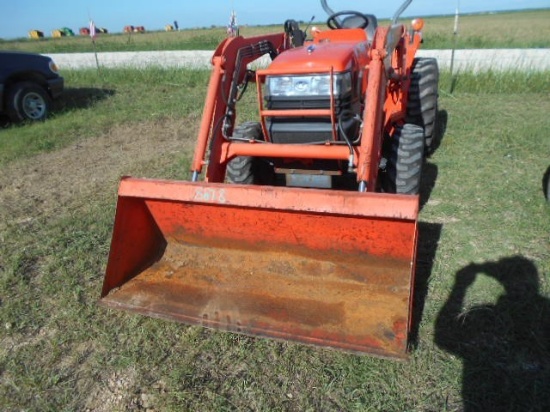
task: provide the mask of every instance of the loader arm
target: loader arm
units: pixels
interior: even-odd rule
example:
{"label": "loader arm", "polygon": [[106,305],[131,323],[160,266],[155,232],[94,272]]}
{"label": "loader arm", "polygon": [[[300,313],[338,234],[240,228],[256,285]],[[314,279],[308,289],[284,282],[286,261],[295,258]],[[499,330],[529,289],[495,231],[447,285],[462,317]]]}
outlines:
{"label": "loader arm", "polygon": [[[248,38],[238,37],[225,39],[216,50],[212,59],[212,69],[197,142],[192,166],[193,180],[196,181],[203,168],[207,163],[205,159],[207,150],[210,149],[212,159],[219,159],[224,136],[231,135],[236,116],[235,103],[235,93],[237,86],[244,80],[248,64],[268,53],[274,58],[279,53],[289,47],[289,38],[283,33]],[[205,181],[216,182],[223,182],[225,175],[225,169],[220,167],[214,162],[208,162]]]}
{"label": "loader arm", "polygon": [[410,37],[405,36],[405,26],[394,24],[387,28],[378,28],[372,51],[372,59],[369,65],[369,71],[367,95],[369,99],[366,105],[364,115],[364,122],[365,126],[361,140],[357,178],[358,182],[362,182],[367,191],[375,191],[379,167],[377,162],[380,157],[383,133],[391,134],[392,126],[405,120],[411,72],[415,54],[419,47],[421,40],[420,32],[413,31]]}
{"label": "loader arm", "polygon": [[384,64],[384,59],[387,53],[385,49],[387,32],[387,29],[379,28],[376,35],[373,48],[371,52],[372,59],[369,65],[368,78],[367,95],[368,99],[365,105],[364,117],[364,127],[361,142],[357,175],[357,179],[360,184],[360,191],[375,191],[376,187],[376,180],[379,166],[377,161],[380,157],[382,134],[384,126],[383,121],[383,107],[386,96],[386,90],[387,76]]}

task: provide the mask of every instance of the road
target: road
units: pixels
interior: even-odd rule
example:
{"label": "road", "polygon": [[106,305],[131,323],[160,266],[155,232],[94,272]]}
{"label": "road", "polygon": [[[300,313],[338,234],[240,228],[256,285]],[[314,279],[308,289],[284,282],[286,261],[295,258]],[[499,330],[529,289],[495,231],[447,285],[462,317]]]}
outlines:
{"label": "road", "polygon": [[[454,54],[454,70],[483,71],[489,70],[498,71],[504,71],[517,69],[527,71],[539,71],[550,70],[550,48],[542,49],[486,49],[456,50]],[[97,54],[97,61],[101,67],[132,67],[143,68],[153,66],[191,68],[208,68],[213,51],[154,51],[152,52],[105,52]],[[97,67],[96,59],[93,53],[67,53],[65,54],[49,54],[61,69],[81,69]],[[450,69],[452,54],[452,50],[419,50],[418,57],[436,57],[441,69]],[[267,64],[269,60],[266,56],[257,63],[261,66]]]}

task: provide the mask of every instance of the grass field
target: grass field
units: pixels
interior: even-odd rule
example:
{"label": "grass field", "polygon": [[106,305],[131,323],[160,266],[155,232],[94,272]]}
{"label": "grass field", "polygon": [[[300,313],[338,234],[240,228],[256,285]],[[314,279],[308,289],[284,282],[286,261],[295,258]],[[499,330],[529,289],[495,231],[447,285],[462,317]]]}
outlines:
{"label": "grass field", "polygon": [[[494,14],[466,15],[460,17],[459,32],[456,42],[457,48],[533,48],[550,47],[550,9],[515,12],[506,12]],[[96,51],[140,51],[163,50],[213,50],[226,35],[224,27],[217,28],[191,29],[174,32],[152,32],[141,34],[111,34],[98,36],[96,42]],[[0,49],[29,51],[43,53],[91,52],[95,49],[88,37],[77,36],[60,38],[46,38],[39,40],[22,39],[12,40],[0,40]],[[455,39],[453,35],[454,16],[426,18],[424,49],[451,49],[455,44]],[[282,31],[282,23],[272,26],[245,26],[241,28],[241,35],[249,36]],[[380,20],[380,25],[387,25],[389,21]],[[320,21],[317,26],[324,25]],[[409,23],[404,18],[402,22]]]}
{"label": "grass field", "polygon": [[64,73],[70,88],[51,119],[44,123],[0,129],[0,403],[6,411],[238,410],[341,411],[447,411],[480,410],[475,406],[490,405],[496,410],[550,410],[550,349],[548,345],[550,298],[550,209],[542,195],[542,175],[550,164],[548,73],[461,74],[453,95],[448,95],[451,79],[443,72],[439,107],[444,137],[424,168],[416,292],[416,335],[409,362],[397,362],[207,330],[99,308],[97,304],[109,247],[118,179],[123,175],[186,179],[209,73],[178,70],[105,70],[101,79],[94,71],[69,71]]}
{"label": "grass field", "polygon": [[[413,340],[409,361],[400,362],[224,333],[104,309],[97,306],[109,250],[118,182],[123,175],[186,180],[199,125],[209,72],[174,69],[125,70],[103,69],[100,75],[95,71],[63,71],[68,89],[49,120],[43,123],[0,128],[0,404],[5,411],[197,411],[201,410],[320,411],[472,411],[481,410],[550,411],[550,207],[543,197],[542,178],[550,165],[549,72],[460,73],[455,79],[442,72],[439,113],[441,136],[436,152],[428,159],[423,172]],[[459,45],[465,47],[548,47],[550,10],[464,17]],[[110,50],[178,49],[193,43],[197,49],[214,47],[222,34],[207,29],[132,36],[114,35],[98,39],[98,46]],[[89,50],[89,39],[1,42],[0,47],[48,52]],[[451,18],[428,19],[435,41],[426,40],[426,47],[448,47],[452,39]],[[245,98],[242,121],[252,117],[256,109],[252,99]]]}

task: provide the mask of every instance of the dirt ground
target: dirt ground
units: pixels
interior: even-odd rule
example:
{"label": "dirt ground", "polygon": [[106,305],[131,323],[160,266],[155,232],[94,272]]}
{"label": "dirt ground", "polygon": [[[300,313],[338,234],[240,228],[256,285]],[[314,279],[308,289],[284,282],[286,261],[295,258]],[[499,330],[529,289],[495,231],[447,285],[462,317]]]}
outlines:
{"label": "dirt ground", "polygon": [[150,177],[164,177],[146,175],[147,169],[152,169],[151,164],[157,170],[171,163],[184,152],[192,152],[197,130],[197,119],[169,120],[117,126],[105,134],[78,141],[61,150],[41,154],[25,160],[13,162],[3,169],[0,178],[0,230],[8,224],[26,223],[38,217],[53,214],[57,211],[72,210],[82,206],[89,199],[103,199],[107,196],[115,196],[118,183],[121,176],[128,175]]}
{"label": "dirt ground", "polygon": [[[159,176],[160,171],[168,169],[183,156],[192,152],[197,132],[198,118],[186,118],[178,120],[170,119],[153,122],[145,122],[117,126],[104,134],[80,140],[63,149],[12,162],[5,167],[0,174],[0,233],[9,225],[26,225],[36,219],[42,219],[58,215],[77,213],[92,203],[99,201],[115,202],[118,183],[121,176],[128,175],[147,177],[170,178],[166,176]],[[157,394],[163,392],[163,382],[159,383],[147,393],[134,394],[131,390],[135,375],[131,370],[124,374],[109,376],[106,382],[96,384],[86,389],[90,391],[85,403],[87,411],[101,411],[120,410],[131,404],[135,410],[155,410],[150,407],[150,392]],[[41,339],[47,339],[47,332],[42,332],[35,336],[29,336],[23,341],[8,337],[1,340],[1,346],[7,350],[33,343]],[[182,171],[182,175],[186,176],[187,171]]]}

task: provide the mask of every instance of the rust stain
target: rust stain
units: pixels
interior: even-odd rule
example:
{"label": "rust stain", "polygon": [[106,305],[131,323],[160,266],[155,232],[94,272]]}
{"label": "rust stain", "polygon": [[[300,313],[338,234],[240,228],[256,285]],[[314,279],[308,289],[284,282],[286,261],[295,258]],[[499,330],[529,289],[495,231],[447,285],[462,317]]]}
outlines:
{"label": "rust stain", "polygon": [[202,205],[158,202],[148,201],[147,205],[165,236],[190,244],[230,248],[238,248],[246,245],[247,250],[262,250],[283,251],[293,248],[293,253],[309,257],[312,253],[327,252],[344,255],[358,253],[402,259],[409,259],[415,230],[415,223],[396,219],[371,219],[359,216],[329,215],[265,209],[243,209],[219,205]]}
{"label": "rust stain", "polygon": [[320,253],[315,257],[276,251],[251,251],[234,248],[214,247],[181,243],[170,239],[161,260],[107,296],[104,303],[150,315],[225,330],[344,348],[356,351],[374,351],[383,354],[403,354],[406,348],[406,329],[409,307],[410,262],[359,255]]}

